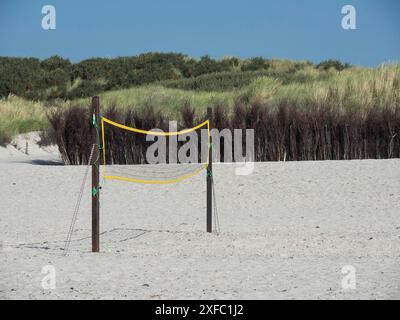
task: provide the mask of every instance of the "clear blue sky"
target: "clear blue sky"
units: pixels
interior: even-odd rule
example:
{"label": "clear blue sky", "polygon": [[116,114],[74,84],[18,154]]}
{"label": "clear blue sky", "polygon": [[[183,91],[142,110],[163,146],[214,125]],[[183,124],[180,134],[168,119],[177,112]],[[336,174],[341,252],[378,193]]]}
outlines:
{"label": "clear blue sky", "polygon": [[[134,55],[150,51],[179,52],[195,57],[199,57],[207,54],[215,58],[231,55],[242,57],[260,56],[301,60],[306,59],[315,62],[331,58],[359,65],[373,66],[388,61],[400,61],[400,0],[394,0],[239,0],[151,0],[141,1],[115,0],[111,1],[89,0],[0,0],[0,56],[28,56],[44,58],[57,54],[75,62],[91,57],[109,57]],[[341,26],[341,7],[347,4],[355,6],[357,13],[357,30],[343,30]],[[47,4],[54,5],[56,9],[57,29],[44,31],[41,26],[41,7]]]}

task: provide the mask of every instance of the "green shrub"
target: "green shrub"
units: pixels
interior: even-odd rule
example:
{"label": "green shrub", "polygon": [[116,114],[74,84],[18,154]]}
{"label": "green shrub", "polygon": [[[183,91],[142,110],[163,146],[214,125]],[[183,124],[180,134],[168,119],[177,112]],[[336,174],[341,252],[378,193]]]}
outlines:
{"label": "green shrub", "polygon": [[165,87],[185,90],[204,91],[215,91],[217,92],[228,91],[242,88],[248,85],[257,78],[268,74],[268,71],[253,71],[241,72],[235,71],[233,72],[223,72],[208,74],[200,76],[193,78],[185,79],[174,81],[166,81],[159,83]]}
{"label": "green shrub", "polygon": [[351,65],[348,63],[342,63],[341,61],[337,60],[327,60],[320,63],[315,67],[319,68],[317,69],[328,70],[332,68],[338,71],[341,71],[345,69],[351,68]]}
{"label": "green shrub", "polygon": [[39,60],[34,58],[22,58],[0,57],[0,97],[6,97],[10,94],[14,94],[20,96],[32,99],[38,99],[42,98],[42,91],[45,87],[44,76],[43,78],[44,73],[40,66]]}
{"label": "green shrub", "polygon": [[104,85],[100,83],[97,83],[93,81],[84,80],[79,83],[77,87],[74,88],[66,94],[69,99],[81,98],[98,94],[103,91],[104,91]]}
{"label": "green shrub", "polygon": [[267,60],[261,57],[255,57],[244,63],[241,68],[242,71],[253,71],[267,69],[269,68],[270,64],[269,60]]}

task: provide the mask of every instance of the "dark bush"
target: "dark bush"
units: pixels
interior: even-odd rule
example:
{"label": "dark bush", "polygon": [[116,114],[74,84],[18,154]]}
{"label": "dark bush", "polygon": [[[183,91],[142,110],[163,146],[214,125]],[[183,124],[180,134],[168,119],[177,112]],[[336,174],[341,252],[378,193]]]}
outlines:
{"label": "dark bush", "polygon": [[89,157],[92,144],[91,119],[88,110],[78,107],[73,107],[66,110],[53,112],[48,115],[50,125],[46,132],[41,136],[46,139],[41,144],[47,144],[54,141],[58,146],[60,153],[65,164],[87,164]]}
{"label": "dark bush", "polygon": [[245,62],[241,68],[242,71],[255,71],[259,70],[268,69],[270,65],[270,64],[269,60],[267,60],[261,57],[254,57],[256,58],[251,58],[246,64]]}
{"label": "dark bush", "polygon": [[89,95],[93,96],[100,93],[104,90],[104,85],[95,82],[84,80],[77,87],[73,89],[67,94],[67,98],[69,99],[82,98],[86,97]]}
{"label": "dark bush", "polygon": [[39,60],[34,58],[22,58],[0,57],[0,97],[6,97],[10,94],[13,94],[31,99],[41,99],[43,96],[43,91],[46,86],[44,80],[44,73],[40,66]]}
{"label": "dark bush", "polygon": [[318,69],[327,70],[331,68],[338,70],[336,71],[341,71],[348,68],[351,68],[351,65],[348,63],[342,63],[341,61],[337,60],[328,60],[320,63],[316,66]]}
{"label": "dark bush", "polygon": [[41,68],[45,71],[53,71],[57,69],[63,70],[65,73],[70,74],[72,70],[72,65],[70,61],[59,56],[53,56],[48,58],[41,61],[40,64]]}
{"label": "dark bush", "polygon": [[[355,111],[339,113],[333,106],[320,106],[310,104],[306,110],[297,108],[282,100],[276,111],[256,101],[247,107],[238,101],[229,115],[223,105],[215,106],[213,114],[214,129],[255,129],[255,161],[262,161],[336,160],[400,158],[400,106],[373,109],[365,115]],[[46,138],[50,141],[56,142],[65,162],[69,164],[86,164],[91,144],[91,123],[87,108],[75,108],[51,114],[49,118],[51,125],[47,132]],[[150,143],[145,141],[145,136],[107,125],[106,132],[107,163],[122,164],[145,163],[146,146]],[[133,109],[121,113],[114,107],[104,111],[105,117],[132,127],[148,130],[158,128],[168,132],[168,120],[160,113],[149,107],[142,110]],[[192,127],[206,118],[205,115],[196,115],[193,108],[187,105],[182,108],[181,118],[178,124],[178,129]],[[220,143],[222,149],[224,144]]]}
{"label": "dark bush", "polygon": [[0,128],[0,146],[4,147],[8,145],[11,141],[12,140],[10,135]]}

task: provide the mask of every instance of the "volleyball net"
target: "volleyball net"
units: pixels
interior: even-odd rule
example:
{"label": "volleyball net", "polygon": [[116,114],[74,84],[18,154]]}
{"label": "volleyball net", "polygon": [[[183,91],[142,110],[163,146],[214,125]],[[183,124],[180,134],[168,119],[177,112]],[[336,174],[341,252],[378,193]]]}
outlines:
{"label": "volleyball net", "polygon": [[164,131],[160,129],[145,130],[122,124],[101,116],[102,171],[102,175],[105,180],[115,180],[146,184],[166,184],[177,183],[190,178],[196,175],[209,166],[210,140],[210,121],[206,120],[191,128],[178,131]]}

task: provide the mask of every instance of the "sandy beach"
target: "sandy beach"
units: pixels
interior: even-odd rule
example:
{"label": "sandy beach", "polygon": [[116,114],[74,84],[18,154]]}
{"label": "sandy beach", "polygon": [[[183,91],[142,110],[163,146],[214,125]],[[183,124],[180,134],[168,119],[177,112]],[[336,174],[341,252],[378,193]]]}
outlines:
{"label": "sandy beach", "polygon": [[[0,299],[272,299],[400,299],[400,160],[387,160],[256,163],[253,175],[236,176],[234,164],[214,164],[215,189],[220,227],[220,234],[205,233],[206,195],[205,172],[181,183],[170,185],[143,185],[106,180],[101,193],[101,253],[90,253],[91,235],[90,187],[87,183],[68,255],[63,257],[63,249],[85,167],[56,165],[59,160],[55,150],[39,151],[25,155],[10,148],[0,151],[0,179],[1,183],[0,220],[1,231],[0,240]],[[56,288],[50,289],[42,287],[44,266],[53,266],[56,273]],[[354,266],[356,288],[343,287],[343,266]]]}

